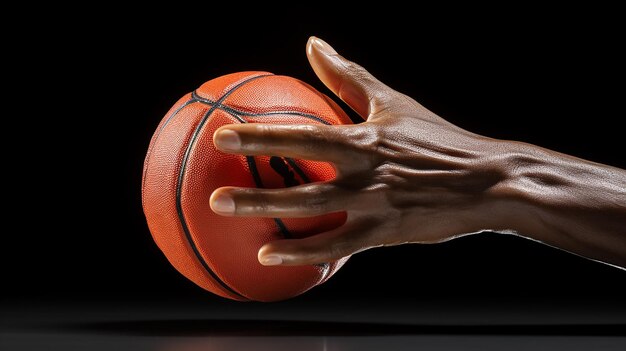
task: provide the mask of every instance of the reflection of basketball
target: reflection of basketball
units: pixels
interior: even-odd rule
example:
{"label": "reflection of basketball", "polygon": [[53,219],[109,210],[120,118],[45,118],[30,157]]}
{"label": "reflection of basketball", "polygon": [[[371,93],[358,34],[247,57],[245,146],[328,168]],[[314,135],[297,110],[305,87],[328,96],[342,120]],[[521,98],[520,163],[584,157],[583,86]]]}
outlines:
{"label": "reflection of basketball", "polygon": [[293,78],[262,72],[241,72],[213,79],[178,101],[162,120],[153,136],[144,165],[142,193],[143,207],[154,240],[175,268],[202,288],[224,297],[237,300],[273,301],[293,297],[325,281],[342,266],[346,259],[317,266],[264,267],[257,260],[257,252],[262,245],[276,239],[305,237],[338,227],[345,222],[346,216],[344,212],[309,218],[252,218],[219,216],[210,210],[209,199],[214,190],[223,186],[277,188],[330,179],[335,176],[333,167],[327,163],[276,157],[256,157],[225,154],[215,148],[212,139],[215,130],[224,125],[240,123],[307,124],[334,124],[351,123],[346,114],[330,99],[305,83]]}

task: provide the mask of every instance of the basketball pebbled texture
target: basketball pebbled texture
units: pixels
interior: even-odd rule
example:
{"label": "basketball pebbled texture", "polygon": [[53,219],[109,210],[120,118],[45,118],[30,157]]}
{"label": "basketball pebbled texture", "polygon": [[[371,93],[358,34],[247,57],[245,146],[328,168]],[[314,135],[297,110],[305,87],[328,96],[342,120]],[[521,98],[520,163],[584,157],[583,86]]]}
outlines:
{"label": "basketball pebbled texture", "polygon": [[266,72],[241,72],[227,75],[206,82],[197,90],[182,97],[163,118],[153,136],[145,159],[142,184],[142,204],[149,228],[156,243],[173,266],[186,277],[201,287],[223,297],[241,301],[277,301],[299,295],[330,278],[345,262],[348,258],[322,265],[265,267],[257,261],[257,252],[266,243],[276,239],[305,237],[336,228],[345,222],[347,215],[343,212],[308,218],[276,218],[226,217],[217,215],[210,209],[209,198],[215,189],[224,186],[276,188],[332,179],[335,175],[334,168],[328,163],[275,157],[230,155],[218,151],[213,144],[213,133],[220,127],[227,124],[247,123],[294,124],[348,124],[352,121],[333,101],[307,84],[291,77],[274,75]]}

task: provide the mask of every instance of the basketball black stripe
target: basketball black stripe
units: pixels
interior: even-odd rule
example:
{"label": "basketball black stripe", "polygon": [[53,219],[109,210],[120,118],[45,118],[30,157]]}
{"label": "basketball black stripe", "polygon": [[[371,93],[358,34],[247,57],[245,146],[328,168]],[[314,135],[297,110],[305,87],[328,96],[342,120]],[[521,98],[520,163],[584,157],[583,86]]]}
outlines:
{"label": "basketball black stripe", "polygon": [[144,171],[142,185],[142,189],[145,189],[146,175],[148,169],[149,161],[153,148],[157,145],[157,141],[161,133],[164,129],[175,116],[185,107],[193,103],[198,101],[192,98],[187,101],[170,114],[170,115],[163,124],[154,137],[153,141],[151,146],[147,152],[146,159],[146,163],[144,167]]}
{"label": "basketball black stripe", "polygon": [[[303,117],[322,123],[326,125],[332,125],[320,117],[316,115],[308,113],[297,111],[292,111],[288,110],[284,111],[277,111],[257,113],[252,113],[236,109],[232,107],[222,104],[218,104],[218,108],[225,111],[234,116],[237,116],[239,120],[241,116],[251,117],[255,117],[275,115],[291,115]],[[194,91],[192,94],[192,98],[197,101],[211,106],[214,106],[217,102],[207,99],[201,97]]]}
{"label": "basketball black stripe", "polygon": [[257,79],[269,76],[270,75],[261,75],[249,78],[238,84],[223,94],[221,98],[214,103],[207,111],[199,123],[191,137],[181,163],[181,168],[179,172],[176,188],[176,205],[178,216],[187,240],[199,262],[215,281],[230,292],[244,299],[250,300],[236,291],[222,280],[209,266],[207,262],[202,257],[191,235],[189,228],[185,219],[184,212],[182,206],[182,184],[190,155],[194,145],[203,127],[209,119],[211,115],[229,95],[233,93],[237,89],[249,82]]}

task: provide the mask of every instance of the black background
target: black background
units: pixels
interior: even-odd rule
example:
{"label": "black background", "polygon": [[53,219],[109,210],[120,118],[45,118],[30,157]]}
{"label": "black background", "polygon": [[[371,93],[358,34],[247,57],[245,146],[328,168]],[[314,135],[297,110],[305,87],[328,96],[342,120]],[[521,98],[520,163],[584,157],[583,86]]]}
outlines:
{"label": "black background", "polygon": [[[50,20],[35,36],[14,38],[8,59],[14,60],[16,80],[10,82],[9,115],[16,127],[4,131],[23,140],[6,148],[7,198],[11,205],[4,234],[2,298],[6,300],[112,300],[225,301],[198,288],[173,269],[151,239],[141,208],[140,185],[143,157],[158,122],[177,99],[211,78],[241,70],[263,70],[296,77],[329,94],[309,67],[304,50],[308,35],[317,35],[390,86],[409,95],[444,118],[468,130],[491,137],[523,141],[621,168],[626,167],[622,129],[624,81],[623,26],[612,9],[562,8],[552,12],[545,9],[491,9],[476,18],[461,9],[408,11],[401,8],[369,8],[362,14],[342,14],[329,8],[256,12],[243,16],[235,9],[180,5],[161,18],[144,11],[103,8],[86,16]],[[433,299],[460,301],[467,298],[510,300],[535,299],[549,302],[571,298],[579,301],[620,300],[626,295],[624,271],[516,237],[486,234],[435,245],[412,245],[372,250],[357,255],[328,282],[297,298],[304,303],[359,300],[369,304],[383,301]]]}

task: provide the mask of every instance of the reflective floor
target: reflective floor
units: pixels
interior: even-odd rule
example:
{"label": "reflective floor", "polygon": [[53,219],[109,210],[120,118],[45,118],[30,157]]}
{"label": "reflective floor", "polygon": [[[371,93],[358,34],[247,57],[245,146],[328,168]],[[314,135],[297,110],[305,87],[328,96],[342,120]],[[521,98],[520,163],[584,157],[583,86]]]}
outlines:
{"label": "reflective floor", "polygon": [[97,305],[28,303],[20,305],[4,305],[0,317],[0,351],[23,350],[203,350],[207,351],[228,350],[316,351],[371,350],[597,350],[626,350],[626,313],[606,306],[602,308],[547,308],[529,309],[525,307],[496,308],[447,306],[447,309],[440,306],[381,306],[345,305],[324,308],[286,305],[225,305],[185,306],[153,304],[139,306],[110,303]]}
{"label": "reflective floor", "polygon": [[418,336],[404,335],[400,336],[310,337],[201,337],[197,338],[177,337],[135,337],[112,335],[97,335],[62,333],[57,334],[35,333],[12,333],[1,335],[0,348],[5,351],[16,350],[112,350],[120,351],[129,350],[172,350],[199,351],[238,350],[307,351],[384,350],[535,350],[626,350],[626,339],[617,337],[544,336],[466,336],[452,335],[438,336],[422,335]]}

